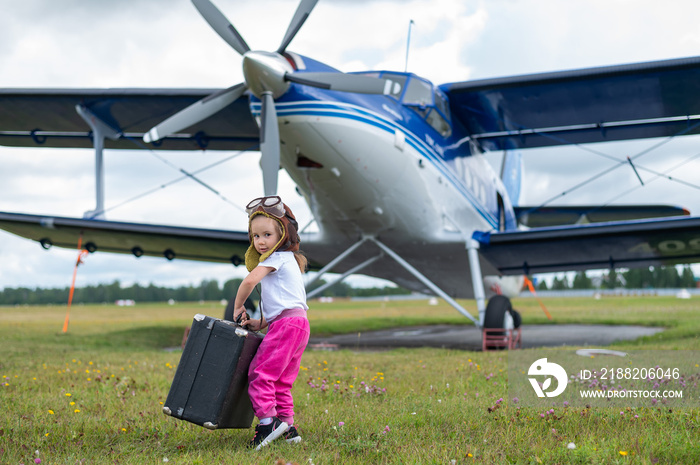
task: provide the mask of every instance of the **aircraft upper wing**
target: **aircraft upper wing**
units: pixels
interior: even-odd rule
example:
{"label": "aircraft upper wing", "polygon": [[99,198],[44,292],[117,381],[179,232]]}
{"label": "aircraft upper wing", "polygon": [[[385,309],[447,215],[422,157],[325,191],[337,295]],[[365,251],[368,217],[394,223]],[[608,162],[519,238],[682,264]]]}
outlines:
{"label": "aircraft upper wing", "polygon": [[228,150],[256,149],[259,143],[259,129],[250,112],[247,94],[211,117],[181,132],[165,138],[157,144],[146,146],[141,139],[144,133],[173,114],[220,89],[9,89],[0,89],[0,145],[24,147],[62,147],[93,148],[93,142],[89,126],[76,111],[76,105],[82,105],[122,135],[118,140],[105,139],[106,148],[133,149],[157,148],[168,150],[195,150],[199,149]]}
{"label": "aircraft upper wing", "polygon": [[503,274],[512,275],[563,271],[691,263],[700,262],[700,217],[678,217],[674,218],[598,223],[583,225],[538,228],[522,231],[500,232],[475,232],[473,238],[480,242],[480,254]]}
{"label": "aircraft upper wing", "polygon": [[0,212],[0,228],[14,234],[40,242],[43,247],[48,248],[53,245],[66,248],[77,248],[79,237],[82,232],[82,246],[90,251],[97,251],[161,257],[238,264],[243,263],[245,253],[249,245],[248,232],[242,232],[120,222],[69,218]]}
{"label": "aircraft upper wing", "polygon": [[444,84],[440,88],[448,95],[453,120],[458,120],[485,150],[499,150],[646,138],[700,133],[700,56],[627,65],[612,66]]}

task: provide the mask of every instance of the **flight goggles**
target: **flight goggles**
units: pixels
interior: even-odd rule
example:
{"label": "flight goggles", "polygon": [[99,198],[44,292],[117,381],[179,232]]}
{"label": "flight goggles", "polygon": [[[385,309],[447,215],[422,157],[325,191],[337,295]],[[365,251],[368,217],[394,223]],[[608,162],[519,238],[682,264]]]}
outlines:
{"label": "flight goggles", "polygon": [[283,218],[285,215],[285,208],[280,197],[278,196],[269,196],[253,199],[246,207],[246,211],[249,216],[260,207],[265,212],[279,218]]}

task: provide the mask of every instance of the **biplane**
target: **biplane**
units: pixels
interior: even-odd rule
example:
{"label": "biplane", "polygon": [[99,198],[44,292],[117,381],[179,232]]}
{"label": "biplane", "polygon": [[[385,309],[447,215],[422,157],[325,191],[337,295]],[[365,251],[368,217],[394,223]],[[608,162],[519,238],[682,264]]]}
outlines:
{"label": "biplane", "polygon": [[[440,296],[478,325],[486,306],[485,276],[501,281],[533,273],[700,262],[700,219],[677,207],[660,205],[616,206],[585,205],[560,207],[520,205],[523,155],[528,149],[700,134],[700,104],[692,96],[700,94],[700,57],[437,84],[413,73],[385,70],[345,73],[288,48],[315,6],[316,0],[301,1],[277,50],[253,50],[234,26],[210,0],[192,0],[193,5],[221,39],[241,56],[244,80],[223,89],[159,88],[0,88],[0,146],[94,149],[96,168],[96,207],[79,218],[0,211],[0,229],[37,242],[44,247],[75,248],[80,237],[86,250],[240,265],[249,242],[246,231],[111,221],[105,218],[103,149],[202,151],[260,150],[263,180],[262,195],[276,195],[280,168],[288,173],[313,214],[316,230],[302,233],[303,248],[317,277],[332,270],[341,279],[356,273],[389,280],[407,288]],[[454,299],[475,297],[480,316],[474,317]],[[501,170],[494,170],[484,157],[489,152],[503,152]],[[619,160],[636,170],[634,156]]]}

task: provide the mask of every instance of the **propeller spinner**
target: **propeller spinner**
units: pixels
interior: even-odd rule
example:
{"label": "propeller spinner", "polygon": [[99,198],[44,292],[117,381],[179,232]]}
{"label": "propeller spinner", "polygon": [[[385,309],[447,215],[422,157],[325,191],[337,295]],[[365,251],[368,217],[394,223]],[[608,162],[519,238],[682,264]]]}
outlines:
{"label": "propeller spinner", "polygon": [[280,142],[275,100],[284,94],[290,86],[290,82],[333,90],[374,94],[388,94],[391,86],[397,84],[384,79],[340,73],[294,73],[294,69],[282,55],[310,14],[318,0],[302,0],[299,5],[290,23],[280,46],[276,52],[252,51],[240,34],[210,0],[192,0],[193,4],[218,35],[243,57],[243,70],[245,82],[214,93],[180,111],[149,130],[143,137],[145,143],[154,142],[198,123],[215,114],[239,98],[247,89],[262,101],[260,124],[260,135],[261,166],[263,173],[264,195],[276,195],[278,174],[280,163]]}

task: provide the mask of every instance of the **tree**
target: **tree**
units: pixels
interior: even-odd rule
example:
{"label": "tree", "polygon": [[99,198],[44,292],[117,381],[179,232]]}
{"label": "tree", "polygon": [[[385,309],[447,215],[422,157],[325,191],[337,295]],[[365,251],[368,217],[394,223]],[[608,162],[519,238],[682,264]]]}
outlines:
{"label": "tree", "polygon": [[591,279],[587,275],[585,271],[578,271],[574,277],[572,285],[572,289],[590,289],[593,287]]}
{"label": "tree", "polygon": [[566,276],[563,276],[561,279],[557,277],[555,277],[552,283],[552,290],[565,290],[570,288],[568,280]]}
{"label": "tree", "polygon": [[239,278],[235,278],[225,282],[223,286],[222,293],[224,299],[230,300],[235,299],[238,289],[243,280]]}
{"label": "tree", "polygon": [[627,284],[627,288],[638,289],[642,289],[650,287],[652,281],[651,277],[651,273],[648,267],[646,268],[634,268],[630,269],[623,273],[625,277]]}
{"label": "tree", "polygon": [[199,300],[214,301],[222,299],[222,293],[219,287],[218,281],[214,280],[203,280],[200,285],[200,296]]}
{"label": "tree", "polygon": [[696,283],[695,276],[690,268],[691,267],[687,265],[683,267],[680,279],[680,287],[687,288],[696,288]]}

